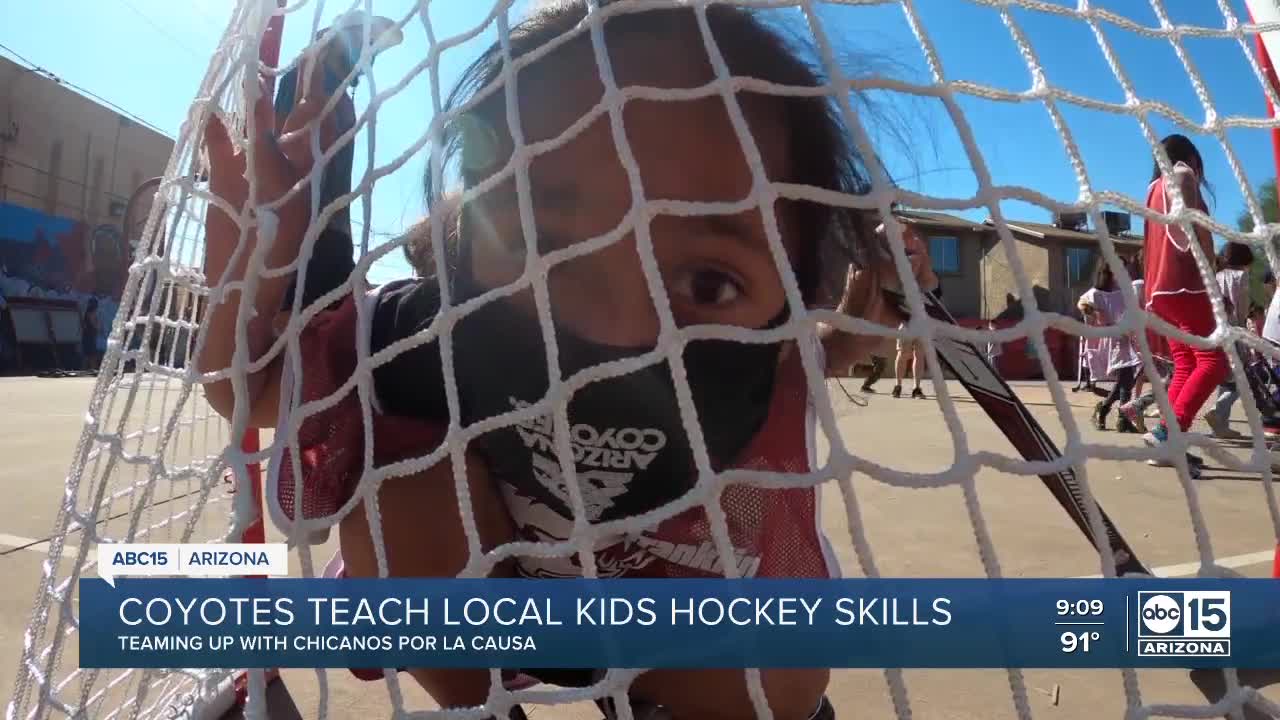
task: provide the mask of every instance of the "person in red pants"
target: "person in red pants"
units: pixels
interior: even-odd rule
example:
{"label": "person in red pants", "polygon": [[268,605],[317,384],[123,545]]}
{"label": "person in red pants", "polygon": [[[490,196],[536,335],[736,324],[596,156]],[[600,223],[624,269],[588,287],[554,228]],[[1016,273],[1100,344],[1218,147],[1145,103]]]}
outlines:
{"label": "person in red pants", "polygon": [[[1197,243],[1205,258],[1214,257],[1211,233],[1205,228],[1190,222],[1165,224],[1148,220],[1144,227],[1145,303],[1149,311],[1185,333],[1200,336],[1209,336],[1215,328],[1209,295],[1193,252],[1192,243]],[[1199,348],[1170,336],[1168,342],[1174,366],[1169,386],[1169,398],[1180,429],[1186,431],[1217,385],[1227,377],[1229,367],[1225,353],[1219,348]],[[1192,140],[1175,133],[1160,141],[1174,170],[1167,179],[1156,161],[1145,206],[1156,213],[1169,213],[1174,207],[1172,188],[1179,189],[1185,207],[1208,213],[1201,189],[1210,189],[1205,177],[1202,158]],[[1143,437],[1149,446],[1157,447],[1168,441],[1167,417]],[[1188,453],[1188,463],[1194,476],[1198,477],[1203,460]],[[1151,460],[1152,465],[1164,465],[1165,461]]]}

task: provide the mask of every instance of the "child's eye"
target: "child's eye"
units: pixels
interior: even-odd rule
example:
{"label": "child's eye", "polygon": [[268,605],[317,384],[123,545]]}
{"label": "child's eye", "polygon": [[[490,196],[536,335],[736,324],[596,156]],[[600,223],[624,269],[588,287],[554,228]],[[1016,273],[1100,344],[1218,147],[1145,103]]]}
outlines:
{"label": "child's eye", "polygon": [[706,306],[725,306],[739,299],[743,293],[742,285],[735,277],[723,271],[712,268],[697,268],[683,273],[677,278],[673,291],[687,301],[695,305]]}

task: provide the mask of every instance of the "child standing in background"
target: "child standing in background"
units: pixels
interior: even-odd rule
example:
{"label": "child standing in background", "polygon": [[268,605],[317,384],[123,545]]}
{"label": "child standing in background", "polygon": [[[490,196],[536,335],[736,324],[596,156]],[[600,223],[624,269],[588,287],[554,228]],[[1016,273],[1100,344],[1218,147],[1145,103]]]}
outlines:
{"label": "child standing in background", "polygon": [[[1125,403],[1129,401],[1141,360],[1133,346],[1131,338],[1127,335],[1103,338],[1099,352],[1106,364],[1105,374],[1116,379],[1106,399],[1096,405],[1091,418],[1096,429],[1106,430],[1106,417],[1115,402]],[[1124,297],[1118,286],[1110,266],[1103,262],[1098,269],[1093,289],[1091,323],[1100,326],[1109,326],[1117,323],[1125,310]],[[1117,430],[1121,432],[1133,432],[1137,430],[1122,414],[1117,424]]]}
{"label": "child standing in background", "polygon": [[[1189,223],[1162,223],[1149,220],[1144,225],[1144,252],[1147,310],[1184,333],[1202,337],[1212,334],[1216,324],[1206,288],[1192,246],[1195,242],[1206,257],[1213,257],[1212,237],[1207,228]],[[1204,349],[1171,337],[1167,339],[1174,365],[1168,391],[1175,418],[1165,418],[1143,438],[1150,447],[1158,447],[1168,441],[1168,422],[1175,421],[1183,432],[1190,430],[1193,419],[1215,388],[1227,375],[1228,368],[1226,354],[1219,348]],[[1208,213],[1200,188],[1207,187],[1201,155],[1190,139],[1176,133],[1161,140],[1163,149],[1173,167],[1171,176],[1166,180],[1158,162],[1154,163],[1146,204],[1149,210],[1162,214],[1170,213],[1174,206],[1168,190],[1176,186],[1185,206]],[[1196,478],[1203,460],[1188,452],[1187,459]],[[1151,464],[1162,465],[1164,461],[1153,459]]]}
{"label": "child standing in background", "polygon": [[[911,395],[913,399],[922,399],[926,397],[922,387],[923,377],[927,368],[923,344],[918,338],[899,338],[897,344],[897,354],[895,364],[895,385],[892,391],[893,398],[901,397],[903,380],[908,368],[910,368],[914,385]],[[915,229],[909,226],[902,226],[902,236],[904,250],[922,292],[940,295],[940,282],[933,269],[926,242]],[[883,224],[878,227],[876,232],[878,237],[884,237],[885,232]],[[899,326],[899,330],[905,330],[907,326],[905,321]]]}
{"label": "child standing in background", "polygon": [[[1079,341],[1081,370],[1077,388],[1095,391],[1096,382],[1107,377],[1106,361],[1109,348],[1109,339],[1081,337]],[[1077,301],[1077,308],[1086,324],[1096,326],[1100,324],[1099,317],[1096,311],[1096,297],[1099,292],[1096,286],[1086,290]]]}
{"label": "child standing in background", "polygon": [[[1246,327],[1248,323],[1249,303],[1248,270],[1254,259],[1251,249],[1245,244],[1229,241],[1218,256],[1220,268],[1216,274],[1216,280],[1223,297],[1229,320],[1234,327]],[[1229,426],[1231,410],[1239,396],[1235,380],[1229,375],[1220,385],[1217,399],[1213,407],[1203,415],[1214,437],[1222,439],[1242,439],[1243,435]],[[1243,363],[1247,362],[1248,350],[1242,343],[1236,348]]]}
{"label": "child standing in background", "polygon": [[96,297],[91,297],[88,302],[82,317],[81,328],[82,341],[81,341],[84,370],[91,371],[96,371],[101,360],[98,350],[98,337],[100,329],[100,321],[98,315],[98,301]]}
{"label": "child standing in background", "polygon": [[[1121,405],[1117,412],[1135,432],[1146,433],[1145,411],[1155,401],[1152,393],[1142,394],[1147,378],[1144,370],[1140,364],[1136,369],[1134,385],[1131,395],[1133,399]],[[1140,253],[1128,261],[1127,269],[1132,280],[1132,289],[1140,308],[1145,303],[1145,282],[1143,278],[1143,259]],[[1163,337],[1148,332],[1147,336],[1154,362],[1157,366],[1162,377],[1168,377],[1165,368],[1167,364],[1163,359],[1164,352]]]}

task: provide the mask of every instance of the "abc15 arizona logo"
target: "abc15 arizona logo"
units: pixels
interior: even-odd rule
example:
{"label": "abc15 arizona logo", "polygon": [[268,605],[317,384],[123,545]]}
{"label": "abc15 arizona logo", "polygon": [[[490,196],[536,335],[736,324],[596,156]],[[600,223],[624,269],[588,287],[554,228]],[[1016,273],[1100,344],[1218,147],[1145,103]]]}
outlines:
{"label": "abc15 arizona logo", "polygon": [[1230,591],[1138,591],[1138,655],[1158,657],[1230,657],[1231,600]]}

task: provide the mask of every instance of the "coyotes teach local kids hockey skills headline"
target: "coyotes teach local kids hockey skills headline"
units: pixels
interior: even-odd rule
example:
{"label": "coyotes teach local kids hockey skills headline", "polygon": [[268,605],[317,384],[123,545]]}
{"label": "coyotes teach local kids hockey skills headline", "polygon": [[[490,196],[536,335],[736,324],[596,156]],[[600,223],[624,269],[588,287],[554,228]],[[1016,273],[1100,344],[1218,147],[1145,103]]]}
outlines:
{"label": "coyotes teach local kids hockey skills headline", "polygon": [[[126,598],[119,603],[119,618],[124,625],[162,627],[172,623],[187,627],[197,623],[209,627],[284,627],[293,625],[299,612],[308,614],[310,622],[320,627],[365,626],[555,626],[573,625],[586,626],[658,625],[658,601],[653,598],[621,598],[577,597],[571,615],[547,598],[442,598],[434,603],[431,598],[391,597],[378,600],[323,597],[307,597],[301,610],[292,598],[246,597],[227,598]],[[923,598],[839,597],[825,609],[823,599],[798,597],[768,598],[737,597],[733,598],[670,598],[665,625],[680,626],[730,624],[740,626],[813,626],[831,620],[836,626],[948,625],[952,622],[951,600],[945,597]]]}

